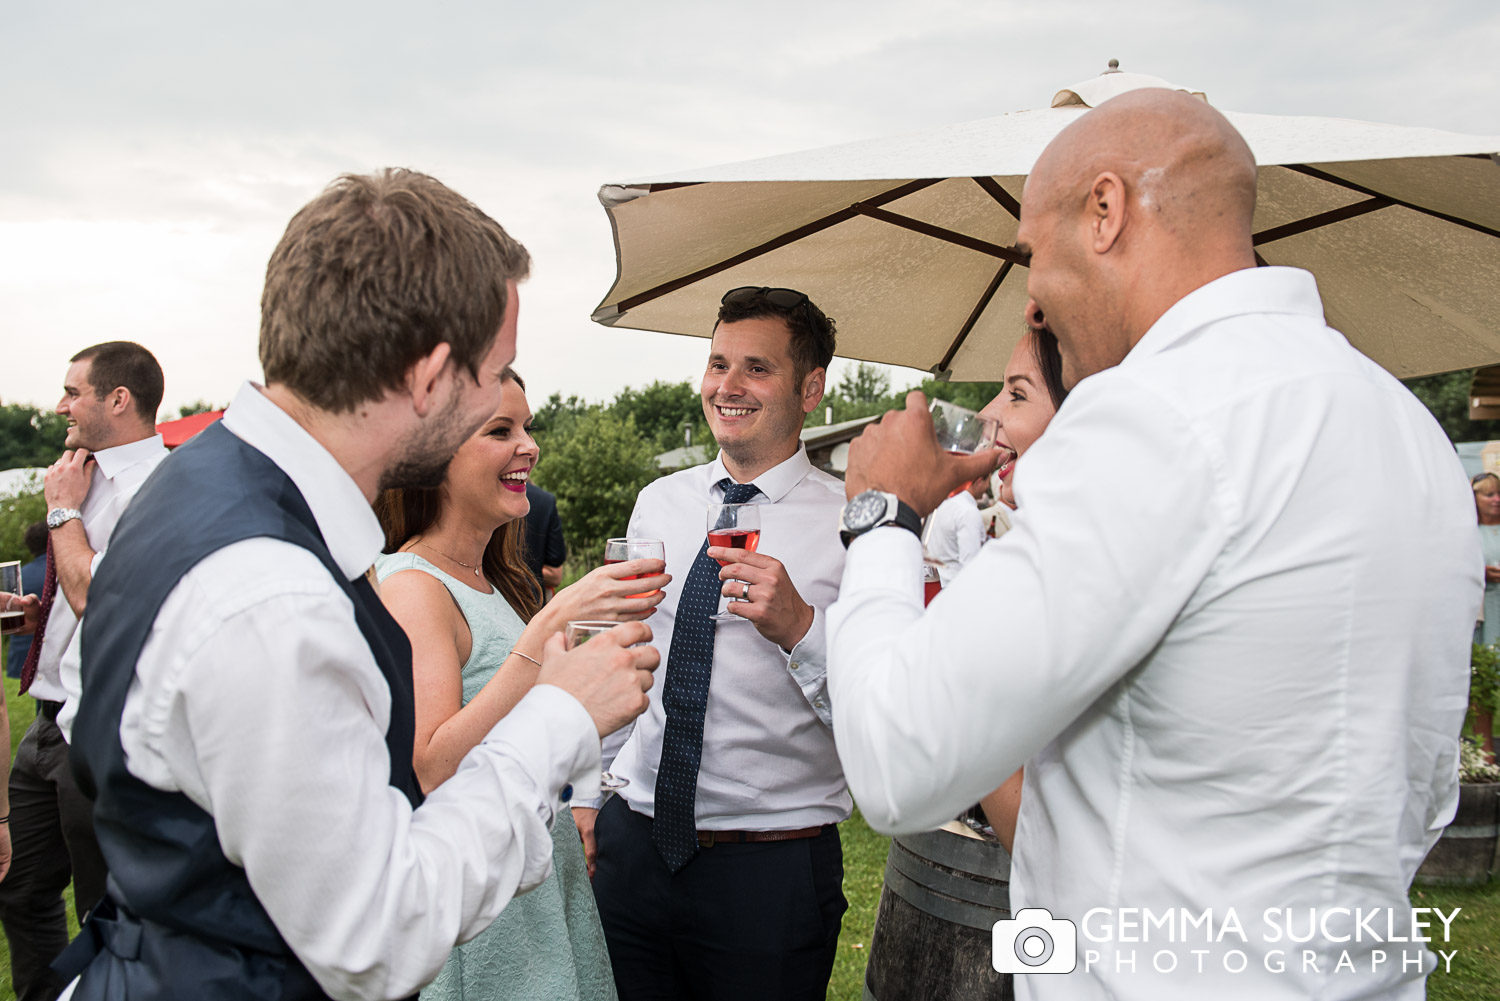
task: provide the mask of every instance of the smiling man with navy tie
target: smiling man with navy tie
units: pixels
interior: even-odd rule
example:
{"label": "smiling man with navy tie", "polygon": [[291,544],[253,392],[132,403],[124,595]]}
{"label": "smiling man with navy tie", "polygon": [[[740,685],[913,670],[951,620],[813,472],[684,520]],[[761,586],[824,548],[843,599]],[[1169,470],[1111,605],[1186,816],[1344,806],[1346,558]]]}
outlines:
{"label": "smiling man with navy tie", "polygon": [[[812,466],[799,439],[804,417],[820,404],[834,345],[834,324],[801,291],[750,287],[727,292],[722,302],[701,390],[705,415],[722,451],[714,461],[655,481],[642,491],[629,526],[630,536],[662,539],[678,574],[650,623],[665,666],[660,697],[640,719],[610,769],[630,783],[599,812],[574,806],[586,842],[598,841],[595,889],[621,1001],[649,998],[823,998],[844,910],[841,850],[836,825],[850,814],[851,802],[834,746],[825,684],[824,611],[836,596],[844,555],[837,533],[843,484]],[[757,504],[762,532],[758,553],[707,546],[708,512],[713,505]],[[723,596],[742,621],[711,622]]]}

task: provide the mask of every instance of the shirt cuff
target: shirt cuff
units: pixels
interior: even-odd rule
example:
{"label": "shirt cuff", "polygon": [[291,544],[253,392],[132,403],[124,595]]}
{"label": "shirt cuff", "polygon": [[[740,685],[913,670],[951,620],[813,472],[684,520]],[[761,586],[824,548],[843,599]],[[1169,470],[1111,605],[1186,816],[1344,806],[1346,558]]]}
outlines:
{"label": "shirt cuff", "polygon": [[855,594],[885,592],[913,597],[920,605],[923,591],[922,582],[923,553],[921,540],[909,530],[895,526],[882,526],[854,539],[848,548],[839,596],[841,602]]}
{"label": "shirt cuff", "polygon": [[589,799],[598,797],[601,766],[600,743],[592,717],[575,698],[561,688],[551,685],[536,685],[488,734],[481,746],[503,747],[509,756],[522,763],[542,794],[538,815],[549,826],[558,810],[578,797]]}
{"label": "shirt cuff", "polygon": [[820,720],[827,726],[832,727],[832,709],[826,686],[827,672],[826,613],[814,605],[813,621],[804,637],[796,644],[787,656],[787,667],[791,676]]}

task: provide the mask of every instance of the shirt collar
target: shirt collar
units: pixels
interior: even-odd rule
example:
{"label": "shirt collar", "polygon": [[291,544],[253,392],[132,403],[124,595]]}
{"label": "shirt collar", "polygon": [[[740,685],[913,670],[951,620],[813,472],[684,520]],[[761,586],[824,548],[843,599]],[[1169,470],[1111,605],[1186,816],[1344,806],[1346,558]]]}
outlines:
{"label": "shirt collar", "polygon": [[308,505],[332,557],[348,580],[354,581],[368,570],[384,546],[384,534],[372,509],[359,487],[332,455],[313,436],[261,392],[256,384],[245,382],[222,418],[226,429],[268,457],[291,479]]}
{"label": "shirt collar", "polygon": [[1159,353],[1206,325],[1239,315],[1284,313],[1306,315],[1323,322],[1323,307],[1313,274],[1301,269],[1270,266],[1243,269],[1229,273],[1196,289],[1173,304],[1153,325],[1129,353],[1123,363]]}
{"label": "shirt collar", "polygon": [[166,451],[163,438],[159,433],[145,438],[91,453],[92,458],[96,461],[98,470],[106,479],[112,480],[121,472],[140,462],[165,454]]}
{"label": "shirt collar", "polygon": [[[806,454],[805,445],[799,442],[798,449],[792,456],[755,477],[753,482],[770,503],[778,502],[803,480],[813,468]],[[718,482],[726,477],[734,479],[725,466],[721,452],[705,467],[708,471],[708,486],[711,491],[716,491]]]}

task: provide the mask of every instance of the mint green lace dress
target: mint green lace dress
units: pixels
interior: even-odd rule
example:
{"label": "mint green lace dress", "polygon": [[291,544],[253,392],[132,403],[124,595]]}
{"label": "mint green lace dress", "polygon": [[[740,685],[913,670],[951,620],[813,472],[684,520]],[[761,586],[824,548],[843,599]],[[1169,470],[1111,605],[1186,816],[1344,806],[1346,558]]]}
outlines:
{"label": "mint green lace dress", "polygon": [[[569,809],[562,809],[553,826],[553,871],[539,887],[512,900],[486,931],[453,951],[438,977],[419,996],[426,1001],[617,1001],[607,950],[576,827]],[[419,569],[444,583],[465,617],[473,637],[471,656],[462,668],[462,697],[465,705],[497,671],[523,631],[524,623],[500,593],[480,594],[414,553],[381,555],[375,564],[379,581],[400,570]]]}

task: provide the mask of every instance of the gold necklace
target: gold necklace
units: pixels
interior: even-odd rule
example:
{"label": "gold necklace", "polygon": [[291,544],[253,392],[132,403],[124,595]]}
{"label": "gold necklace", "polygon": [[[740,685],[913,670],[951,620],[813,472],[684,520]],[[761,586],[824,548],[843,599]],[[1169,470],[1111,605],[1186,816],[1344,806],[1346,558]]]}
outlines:
{"label": "gold necklace", "polygon": [[476,578],[480,576],[480,566],[468,564],[444,552],[433,547],[419,539],[415,544],[424,546],[430,550],[441,555],[460,566],[471,570]]}

